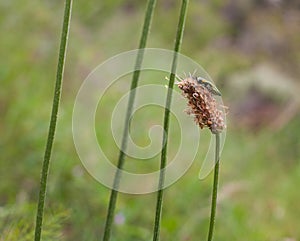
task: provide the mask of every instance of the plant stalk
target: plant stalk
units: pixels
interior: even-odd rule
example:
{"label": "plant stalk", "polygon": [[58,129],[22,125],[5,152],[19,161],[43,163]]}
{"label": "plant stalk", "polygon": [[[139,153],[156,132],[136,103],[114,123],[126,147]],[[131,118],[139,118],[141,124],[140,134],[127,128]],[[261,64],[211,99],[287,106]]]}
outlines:
{"label": "plant stalk", "polygon": [[45,150],[43,163],[41,175],[37,210],[35,230],[35,241],[41,241],[41,235],[43,220],[45,199],[46,193],[48,173],[49,173],[49,166],[55,133],[56,127],[58,110],[60,101],[65,62],[70,22],[71,21],[72,3],[73,0],[66,0],[64,13],[62,30],[60,42],[60,47],[58,61],[54,94],[52,106],[52,111],[50,121],[47,141]]}
{"label": "plant stalk", "polygon": [[213,187],[211,203],[211,211],[208,236],[208,241],[212,241],[213,237],[214,228],[215,222],[216,209],[217,201],[218,183],[219,177],[219,173],[220,163],[219,159],[220,139],[220,135],[219,133],[215,134],[216,138],[215,166],[214,171],[213,183]]}
{"label": "plant stalk", "polygon": [[167,161],[167,150],[168,142],[169,124],[170,108],[172,100],[172,93],[174,85],[177,65],[178,53],[180,50],[184,29],[185,22],[189,0],[183,0],[182,3],[180,12],[174,49],[174,54],[169,82],[165,108],[164,119],[164,131],[162,143],[162,147],[160,169],[159,184],[158,188],[159,188],[157,196],[156,210],[155,217],[153,235],[153,241],[158,241],[159,239],[160,229],[161,217],[163,202],[164,187],[165,175],[165,169]]}
{"label": "plant stalk", "polygon": [[141,66],[144,54],[144,51],[149,33],[151,23],[156,2],[156,0],[148,0],[146,12],[143,27],[142,33],[139,45],[139,49],[135,65],[135,71],[134,71],[130,89],[131,90],[129,96],[128,104],[125,118],[125,122],[120,153],[119,154],[118,162],[117,166],[118,168],[115,174],[113,188],[111,191],[108,209],[107,213],[105,226],[104,230],[103,241],[109,241],[111,234],[112,226],[118,193],[118,189],[121,177],[121,171],[124,165],[126,152],[128,141],[128,134],[129,130],[130,118],[132,114],[133,106],[135,98],[136,90],[135,90],[138,84]]}

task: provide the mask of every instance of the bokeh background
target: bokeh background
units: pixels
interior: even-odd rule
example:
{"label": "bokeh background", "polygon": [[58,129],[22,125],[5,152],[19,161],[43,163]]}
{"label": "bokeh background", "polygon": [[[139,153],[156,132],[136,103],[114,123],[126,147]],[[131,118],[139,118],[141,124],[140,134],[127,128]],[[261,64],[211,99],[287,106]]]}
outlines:
{"label": "bokeh background", "polygon": [[[300,5],[298,0],[216,0],[210,1],[190,0],[182,49],[182,53],[194,59],[206,69],[222,92],[225,105],[229,106],[227,140],[222,154],[221,173],[215,239],[221,241],[244,240],[292,241],[300,240],[300,195],[299,191],[300,173],[299,77],[300,73]],[[1,85],[0,95],[0,240],[32,240],[40,175],[51,109],[64,3],[57,0],[31,1],[12,1],[0,0],[1,45],[0,74]],[[115,54],[137,48],[143,21],[146,1],[130,0],[91,1],[74,0],[73,10],[61,104],[49,178],[43,236],[45,240],[99,240],[102,235],[110,191],[94,180],[84,169],[77,155],[73,144],[71,123],[73,104],[78,90],[85,77],[101,62]],[[175,184],[166,190],[163,212],[161,240],[205,240],[207,234],[212,180],[211,175],[203,181],[198,180],[199,163],[195,162],[191,169]],[[142,196],[119,194],[112,240],[151,240],[156,194],[150,194]],[[174,44],[180,1],[168,0],[158,0],[147,47],[172,49]],[[115,103],[129,85],[130,75],[127,81],[119,82],[111,88],[110,93],[99,106],[96,119],[99,123],[96,128],[98,138],[107,155],[114,161],[118,156],[117,148],[111,136],[109,115]],[[147,144],[149,140],[147,134],[150,125],[162,123],[163,110],[159,108],[149,108],[137,113],[133,121],[133,135],[139,145]],[[148,165],[137,160],[128,160],[125,168],[140,171],[158,168],[159,156]],[[141,75],[141,83],[150,83],[164,81],[164,73],[146,73]],[[170,155],[175,152],[180,138],[172,131],[170,145]],[[203,141],[197,159],[203,159],[208,142]],[[209,136],[208,131],[203,131],[204,139]]]}

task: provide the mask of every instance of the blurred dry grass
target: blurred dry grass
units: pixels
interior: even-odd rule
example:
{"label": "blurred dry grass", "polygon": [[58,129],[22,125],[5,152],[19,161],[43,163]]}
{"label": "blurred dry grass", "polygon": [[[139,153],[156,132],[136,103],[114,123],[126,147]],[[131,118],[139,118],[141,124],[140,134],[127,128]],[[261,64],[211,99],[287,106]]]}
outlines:
{"label": "blurred dry grass", "polygon": [[[183,45],[182,52],[199,62],[210,74],[222,91],[225,103],[230,105],[227,139],[222,158],[219,207],[217,217],[216,240],[254,240],[287,241],[300,239],[299,222],[300,213],[298,185],[300,181],[299,105],[297,100],[299,90],[300,58],[299,32],[300,18],[298,1],[263,0],[259,1],[214,0],[210,1],[191,1]],[[0,77],[1,81],[0,98],[0,180],[0,233],[5,234],[2,240],[32,240],[34,207],[36,201],[42,156],[48,124],[56,65],[62,12],[62,2],[55,0],[38,2],[30,1],[19,2],[1,0],[0,5],[0,24],[2,32],[0,43]],[[71,130],[71,117],[74,99],[81,82],[92,69],[107,58],[124,51],[136,48],[143,15],[144,1],[131,0],[125,3],[119,0],[109,1],[75,1],[60,115],[51,167],[47,201],[47,216],[50,223],[45,230],[45,241],[50,233],[64,240],[95,240],[102,232],[109,191],[93,180],[84,170],[74,149]],[[201,182],[197,179],[199,164],[197,161],[183,178],[167,190],[163,217],[162,240],[205,240],[208,221],[208,207],[210,198],[211,178]],[[124,222],[116,225],[113,240],[149,240],[151,236],[155,195],[135,196],[121,195],[118,204],[118,213],[125,217]],[[148,46],[172,49],[180,1],[164,0],[158,2]],[[110,137],[102,140],[106,150],[112,157],[117,156]],[[103,117],[99,135],[109,132],[109,120]],[[137,117],[137,122],[148,124],[150,111],[148,115]],[[156,110],[152,115],[154,120],[160,119],[161,112]],[[119,89],[107,102],[114,101],[120,93]],[[198,158],[202,159],[205,147],[201,147]],[[110,106],[102,111],[108,114]],[[208,137],[204,132],[204,144]]]}

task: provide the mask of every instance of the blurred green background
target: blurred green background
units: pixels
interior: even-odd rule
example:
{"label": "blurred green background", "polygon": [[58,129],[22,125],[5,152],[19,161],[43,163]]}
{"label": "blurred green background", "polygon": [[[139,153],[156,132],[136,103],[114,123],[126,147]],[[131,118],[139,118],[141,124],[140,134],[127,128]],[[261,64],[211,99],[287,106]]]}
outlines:
{"label": "blurred green background", "polygon": [[[300,195],[299,191],[300,173],[299,77],[300,73],[300,3],[296,0],[244,0],[220,0],[204,1],[190,0],[182,49],[182,53],[194,59],[206,69],[222,92],[225,105],[229,106],[227,138],[222,156],[221,173],[215,240],[225,241],[240,240],[300,241]],[[50,115],[56,69],[64,1],[53,0],[35,1],[12,1],[0,0],[1,45],[0,74],[1,85],[0,101],[0,240],[32,240],[40,175]],[[73,105],[78,90],[85,77],[101,62],[114,55],[137,47],[142,26],[146,1],[130,0],[91,1],[74,0],[73,10],[62,96],[48,185],[43,240],[99,240],[102,235],[109,195],[110,191],[94,180],[84,169],[76,153],[72,137],[71,122]],[[212,179],[211,175],[202,182],[197,178],[200,164],[196,162],[180,180],[166,190],[163,211],[161,240],[205,240],[207,235]],[[142,196],[119,194],[112,240],[151,240],[156,194],[150,194]],[[180,1],[168,0],[158,0],[147,47],[172,49],[177,26]],[[96,114],[100,124],[96,128],[99,140],[108,156],[116,161],[118,155],[116,147],[110,135],[109,116],[115,102],[128,87],[128,85],[114,87]],[[162,123],[163,110],[153,108],[137,114],[135,123],[137,143],[147,143],[147,129],[149,125]],[[169,153],[175,152],[179,137],[174,133]],[[148,82],[159,81],[165,77],[148,74]],[[203,158],[205,154],[205,146],[200,148],[198,158]],[[135,161],[129,161],[127,168],[134,168]],[[159,157],[151,167],[157,169]],[[204,130],[204,137],[210,135]]]}

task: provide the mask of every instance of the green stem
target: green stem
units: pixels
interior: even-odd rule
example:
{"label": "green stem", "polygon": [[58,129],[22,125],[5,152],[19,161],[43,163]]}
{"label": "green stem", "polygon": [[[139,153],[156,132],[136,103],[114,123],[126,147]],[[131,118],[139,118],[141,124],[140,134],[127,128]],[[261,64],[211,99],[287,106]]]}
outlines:
{"label": "green stem", "polygon": [[161,160],[160,167],[159,188],[157,198],[155,218],[154,228],[153,235],[153,241],[158,241],[160,232],[161,212],[162,212],[164,188],[163,188],[165,177],[165,169],[167,161],[167,149],[169,128],[169,124],[170,108],[172,99],[172,95],[175,79],[177,65],[178,53],[180,50],[183,34],[188,4],[189,0],[183,0],[182,2],[178,25],[174,50],[174,54],[171,71],[166,102],[165,108],[164,119],[164,131],[162,145]]}
{"label": "green stem", "polygon": [[123,169],[128,141],[128,134],[129,130],[130,118],[132,114],[133,106],[135,98],[136,91],[135,90],[138,84],[139,76],[144,53],[144,48],[145,48],[149,32],[152,18],[154,9],[155,8],[156,0],[148,0],[145,18],[141,37],[139,45],[139,49],[135,65],[135,70],[132,79],[128,104],[125,120],[122,142],[117,165],[118,168],[115,174],[113,188],[111,192],[107,214],[105,226],[104,230],[103,241],[108,241],[110,240],[112,225],[116,204],[118,193],[118,189],[121,177],[121,170]]}
{"label": "green stem", "polygon": [[47,180],[48,175],[49,171],[49,165],[52,149],[56,127],[57,117],[61,93],[63,75],[66,55],[68,35],[69,35],[69,29],[71,17],[72,5],[72,0],[66,0],[64,14],[62,30],[60,42],[60,47],[58,61],[54,94],[52,106],[52,110],[49,128],[47,141],[45,150],[41,176],[40,182],[40,186],[37,211],[36,219],[35,234],[35,241],[40,241],[41,237],[41,233],[43,220],[45,199],[46,194]]}
{"label": "green stem", "polygon": [[211,241],[213,237],[214,228],[216,211],[217,199],[218,186],[219,174],[220,163],[219,160],[220,139],[220,134],[218,133],[214,135],[216,135],[216,143],[215,162],[214,175],[213,184],[213,188],[211,204],[211,211],[209,228],[208,237],[207,241]]}

